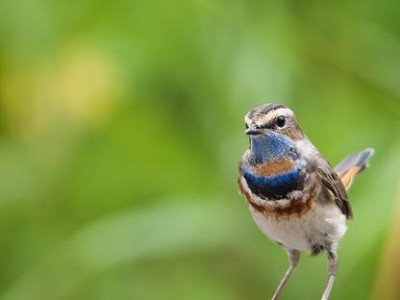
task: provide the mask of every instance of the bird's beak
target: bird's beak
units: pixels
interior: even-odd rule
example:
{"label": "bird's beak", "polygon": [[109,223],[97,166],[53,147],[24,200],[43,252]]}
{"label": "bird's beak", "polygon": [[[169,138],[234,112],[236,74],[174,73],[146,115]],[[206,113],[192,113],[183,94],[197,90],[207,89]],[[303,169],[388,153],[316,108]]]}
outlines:
{"label": "bird's beak", "polygon": [[250,127],[245,130],[245,134],[250,135],[257,135],[261,133],[261,131],[259,127],[257,125],[253,124]]}

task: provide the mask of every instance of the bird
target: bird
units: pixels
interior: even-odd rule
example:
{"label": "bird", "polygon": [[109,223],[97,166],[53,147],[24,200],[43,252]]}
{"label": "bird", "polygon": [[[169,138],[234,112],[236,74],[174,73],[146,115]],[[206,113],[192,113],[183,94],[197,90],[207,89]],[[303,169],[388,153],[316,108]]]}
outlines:
{"label": "bird", "polygon": [[305,252],[314,256],[321,253],[326,252],[328,262],[327,267],[328,277],[321,299],[327,300],[334,284],[338,268],[337,247],[347,229],[347,221],[353,219],[353,212],[346,191],[350,186],[355,176],[367,168],[370,157],[374,154],[374,149],[369,148],[347,157],[334,168],[327,161],[307,137],[300,127],[292,110],[284,105],[277,103],[267,103],[251,109],[245,116],[245,133],[249,138],[249,145],[240,160],[238,180],[239,190],[246,200],[252,217],[262,233],[282,247],[287,252],[290,265],[282,278],[271,299],[275,300],[279,298],[285,285],[299,261],[301,252]]}

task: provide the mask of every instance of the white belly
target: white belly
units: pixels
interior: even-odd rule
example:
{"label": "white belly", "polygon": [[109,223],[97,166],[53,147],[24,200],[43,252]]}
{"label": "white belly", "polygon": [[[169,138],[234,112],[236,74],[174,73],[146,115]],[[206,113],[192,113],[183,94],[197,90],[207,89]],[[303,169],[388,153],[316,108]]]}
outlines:
{"label": "white belly", "polygon": [[311,247],[313,244],[324,245],[330,244],[334,249],[347,230],[346,222],[346,218],[341,212],[338,207],[333,204],[322,207],[319,203],[309,211],[300,217],[295,215],[288,217],[284,217],[277,219],[268,219],[250,206],[250,210],[254,220],[263,233],[272,240],[278,242],[288,249],[292,249],[310,252],[312,251]]}

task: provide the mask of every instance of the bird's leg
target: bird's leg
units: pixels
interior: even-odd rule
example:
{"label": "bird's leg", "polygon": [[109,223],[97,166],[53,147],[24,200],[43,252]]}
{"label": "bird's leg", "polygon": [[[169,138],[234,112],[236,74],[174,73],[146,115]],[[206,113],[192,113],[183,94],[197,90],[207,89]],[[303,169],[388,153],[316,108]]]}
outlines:
{"label": "bird's leg", "polygon": [[289,257],[290,265],[285,274],[281,280],[278,286],[271,299],[272,300],[277,300],[279,297],[285,285],[298,263],[300,256],[300,252],[297,250],[286,250],[288,254]]}
{"label": "bird's leg", "polygon": [[338,267],[338,262],[337,258],[336,251],[328,251],[328,280],[323,294],[321,300],[328,300],[330,293],[334,283]]}

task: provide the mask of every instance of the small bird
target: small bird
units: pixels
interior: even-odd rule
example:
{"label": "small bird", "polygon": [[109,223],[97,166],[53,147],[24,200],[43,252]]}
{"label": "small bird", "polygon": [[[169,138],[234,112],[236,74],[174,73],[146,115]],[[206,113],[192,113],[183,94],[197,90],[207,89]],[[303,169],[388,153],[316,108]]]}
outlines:
{"label": "small bird", "polygon": [[354,217],[346,193],[354,177],[366,168],[369,159],[374,153],[374,149],[366,149],[345,159],[334,169],[328,163],[302,131],[292,110],[281,104],[265,104],[252,109],[245,117],[246,133],[249,137],[249,147],[245,152],[240,161],[238,182],[240,190],[247,200],[252,217],[259,228],[268,238],[277,243],[285,249],[289,257],[290,265],[280,282],[272,297],[273,300],[278,299],[287,281],[298,263],[301,250],[313,255],[326,251],[328,259],[328,280],[321,299],[328,299],[335,280],[338,267],[337,248],[339,242],[346,232],[346,221]]}

